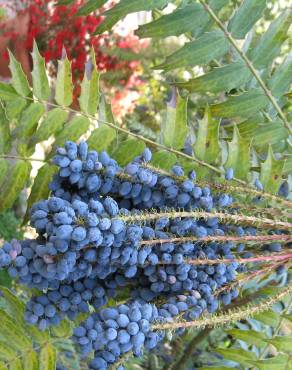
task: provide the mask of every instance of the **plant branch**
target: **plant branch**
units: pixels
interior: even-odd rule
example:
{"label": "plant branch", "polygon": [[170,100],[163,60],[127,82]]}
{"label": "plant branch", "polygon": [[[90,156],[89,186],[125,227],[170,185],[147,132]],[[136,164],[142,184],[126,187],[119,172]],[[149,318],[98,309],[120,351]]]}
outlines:
{"label": "plant branch", "polygon": [[187,218],[187,217],[199,219],[200,218],[206,219],[213,218],[217,218],[221,221],[228,221],[236,224],[240,222],[257,226],[270,228],[271,227],[276,227],[280,229],[292,230],[292,223],[279,221],[274,220],[266,218],[258,218],[253,216],[249,216],[238,214],[231,214],[219,212],[195,211],[182,211],[170,210],[169,212],[151,213],[144,213],[136,215],[129,215],[125,216],[121,215],[118,217],[126,222],[139,221],[149,221],[158,219],[162,217],[171,218]]}
{"label": "plant branch", "polygon": [[[230,264],[234,262],[236,262],[240,264],[244,264],[248,263],[257,262],[262,263],[260,262],[281,261],[287,261],[292,259],[292,253],[283,254],[275,253],[274,254],[268,255],[251,257],[247,258],[243,258],[215,259],[216,260],[210,259],[186,259],[185,258],[184,263],[192,265],[215,265],[219,263]],[[166,265],[175,264],[174,262],[164,263],[166,262],[159,262],[159,264]]]}
{"label": "plant branch", "polygon": [[245,283],[259,276],[266,275],[264,274],[269,274],[274,270],[279,267],[283,265],[283,261],[280,261],[280,262],[269,264],[263,268],[262,269],[251,272],[249,270],[248,274],[247,274],[228,285],[224,286],[216,291],[215,294],[217,296],[221,293],[229,290],[237,286],[241,286]]}
{"label": "plant branch", "polygon": [[14,159],[27,161],[34,162],[32,161],[47,163],[49,162],[44,159],[35,158],[20,156],[12,155],[8,155],[4,154],[6,155],[1,154],[0,157],[1,158],[10,159]]}
{"label": "plant branch", "polygon": [[202,317],[201,319],[189,322],[184,321],[180,322],[158,323],[151,326],[153,330],[165,330],[170,329],[174,330],[180,328],[198,328],[213,327],[217,325],[224,325],[245,319],[259,313],[266,311],[270,308],[276,303],[292,293],[292,284],[290,283],[289,285],[276,295],[265,300],[256,305],[248,306],[242,309],[234,310],[230,310],[225,313],[221,315],[214,315]]}
{"label": "plant branch", "polygon": [[184,350],[183,355],[176,361],[164,369],[167,370],[184,370],[186,367],[187,363],[192,355],[194,350],[196,346],[208,336],[213,329],[214,328],[205,328],[190,341]]}
{"label": "plant branch", "polygon": [[292,241],[292,235],[288,235],[282,234],[284,235],[249,235],[241,237],[237,236],[209,236],[201,238],[191,236],[183,237],[178,237],[166,239],[158,239],[144,240],[139,244],[144,245],[163,244],[168,243],[180,243],[196,241],[201,242],[229,242],[227,241],[236,242],[246,242],[250,241],[255,243],[273,241],[283,241],[288,242]]}
{"label": "plant branch", "polygon": [[222,22],[221,21],[210,7],[204,0],[199,0],[202,5],[208,13],[225,35],[227,39],[237,52],[245,63],[257,81],[267,97],[271,103],[274,107],[282,121],[283,121],[284,125],[291,135],[292,133],[292,127],[288,121],[284,113],[269,89],[268,88],[251,62],[237,44]]}
{"label": "plant branch", "polygon": [[[219,174],[224,174],[225,172],[216,167],[215,167],[208,163],[198,159],[195,157],[187,154],[175,149],[166,146],[160,143],[156,142],[141,135],[132,132],[120,126],[116,126],[114,123],[106,121],[80,111],[77,111],[69,107],[62,107],[63,110],[69,112],[81,115],[90,119],[106,125],[116,130],[126,134],[144,142],[148,144],[167,151],[195,162]],[[26,97],[22,97],[25,99],[47,104],[49,106],[60,108],[60,105],[47,101],[42,101],[36,98]],[[233,178],[233,180],[244,185],[245,183],[242,179]]]}
{"label": "plant branch", "polygon": [[[201,186],[209,186],[215,189],[225,190],[229,192],[239,193],[246,194],[263,197],[283,204],[291,208],[292,206],[292,202],[281,197],[262,191],[256,189],[249,186],[247,187],[235,186],[230,184],[226,182],[221,184],[219,183],[211,183],[201,180],[197,180],[193,182]],[[144,164],[144,167],[158,173],[175,179],[175,180],[183,182],[185,180],[189,178],[185,176],[179,177],[172,174],[167,171],[153,166],[149,164]]]}

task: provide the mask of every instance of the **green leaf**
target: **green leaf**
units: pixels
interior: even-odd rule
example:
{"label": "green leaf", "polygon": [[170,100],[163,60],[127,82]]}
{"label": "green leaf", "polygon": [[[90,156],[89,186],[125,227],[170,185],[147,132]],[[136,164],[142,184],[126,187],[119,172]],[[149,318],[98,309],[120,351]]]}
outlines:
{"label": "green leaf", "polygon": [[119,3],[107,11],[103,14],[106,18],[104,20],[97,28],[94,33],[94,35],[102,33],[109,30],[121,19],[127,15],[131,13],[142,11],[149,11],[156,8],[160,8],[164,6],[168,3],[168,0],[145,0],[141,1],[133,0],[120,0]]}
{"label": "green leaf", "polygon": [[285,318],[285,319],[290,321],[291,323],[292,321],[292,315],[290,314],[283,314],[282,317]]}
{"label": "green leaf", "polygon": [[79,104],[82,111],[87,114],[91,115],[95,115],[97,111],[99,100],[99,81],[100,75],[97,71],[96,62],[95,57],[94,50],[92,50],[90,58],[88,62],[86,63],[84,77],[81,86],[81,94],[79,98]]}
{"label": "green leaf", "polygon": [[213,119],[209,109],[207,106],[203,119],[198,121],[198,130],[195,144],[194,145],[194,152],[196,157],[201,160],[211,163],[215,164],[219,160],[220,162],[220,157],[221,149],[219,143],[219,131],[220,121]]}
{"label": "green leaf", "polygon": [[94,130],[91,134],[87,142],[88,142],[89,148],[97,151],[106,150],[108,149],[110,145],[117,136],[117,133],[115,129],[101,122],[103,121],[115,124],[115,120],[113,115],[112,110],[111,104],[107,102],[104,95],[102,93],[99,106],[99,121],[100,119],[99,127]]}
{"label": "green leaf", "polygon": [[271,344],[276,347],[277,350],[281,352],[290,353],[292,352],[292,337],[291,335],[288,335],[284,336],[275,336],[274,338],[270,339],[266,339],[266,342]]}
{"label": "green leaf", "polygon": [[13,100],[5,102],[5,108],[8,119],[12,121],[13,119],[16,126],[17,125],[21,122],[20,121],[19,118],[25,107],[26,108],[28,105],[28,101],[21,97],[18,97]]}
{"label": "green leaf", "polygon": [[39,370],[55,370],[56,368],[56,351],[52,344],[48,343],[45,347],[41,349],[39,359]]}
{"label": "green leaf", "polygon": [[292,156],[289,156],[286,160],[284,164],[283,170],[283,174],[291,174],[292,172]]}
{"label": "green leaf", "polygon": [[210,366],[212,367],[200,367],[199,370],[225,370],[229,369],[230,370],[230,367],[220,367],[214,366],[216,367]]}
{"label": "green leaf", "polygon": [[224,166],[226,169],[233,168],[234,176],[241,179],[246,180],[248,176],[250,167],[250,154],[251,140],[247,140],[243,138],[240,134],[238,129],[236,125],[234,125],[233,137],[231,142],[228,142],[228,157],[226,162]]}
{"label": "green leaf", "polygon": [[239,340],[241,340],[251,345],[254,345],[260,348],[265,346],[266,344],[265,340],[266,338],[265,334],[261,332],[258,332],[253,330],[249,330],[231,329],[232,330],[227,330],[226,333]]}
{"label": "green leaf", "polygon": [[5,101],[9,101],[14,99],[18,97],[20,97],[19,96],[15,90],[11,85],[6,83],[0,82],[0,99],[2,99]]}
{"label": "green leaf", "polygon": [[10,364],[9,369],[12,370],[23,370],[21,359],[17,357],[15,357]]}
{"label": "green leaf", "polygon": [[34,40],[33,53],[32,51],[33,67],[32,75],[33,85],[33,92],[34,94],[38,99],[47,101],[49,99],[50,95],[50,89],[47,75],[46,70],[44,58],[40,55],[36,42]]}
{"label": "green leaf", "polygon": [[99,107],[99,120],[115,124],[116,125],[115,119],[112,111],[112,107],[110,103],[108,103],[103,93],[101,96]]}
{"label": "green leaf", "polygon": [[65,5],[69,5],[73,3],[74,3],[75,0],[58,0],[57,6],[58,4],[58,6]]}
{"label": "green leaf", "polygon": [[[211,30],[214,23],[214,20],[210,17],[208,17],[208,19],[200,25],[195,28],[191,33],[193,37],[197,38],[205,32],[207,32]],[[230,2],[229,0],[209,0],[208,3],[209,7],[217,14],[222,8],[231,3]]]}
{"label": "green leaf", "polygon": [[108,0],[88,0],[84,5],[79,8],[77,13],[75,14],[78,16],[84,16],[89,14],[93,12],[104,5],[107,1]]}
{"label": "green leaf", "polygon": [[31,169],[30,163],[25,161],[18,161],[11,169],[8,176],[3,183],[0,188],[0,211],[2,212],[7,209],[12,207],[13,204],[19,195],[20,191],[24,188],[28,180]]}
{"label": "green leaf", "polygon": [[30,351],[30,352],[24,355],[23,358],[23,370],[39,370],[39,366],[38,357],[35,351]]}
{"label": "green leaf", "polygon": [[9,152],[11,148],[11,139],[9,123],[8,119],[7,119],[5,111],[1,103],[0,104],[0,154],[4,154]]}
{"label": "green leaf", "polygon": [[71,63],[68,59],[64,48],[62,54],[62,59],[58,61],[58,70],[56,84],[56,88],[55,99],[58,104],[62,106],[70,106],[73,100],[73,88],[71,70]]}
{"label": "green leaf", "polygon": [[59,326],[52,326],[51,331],[52,336],[60,338],[68,338],[72,336],[72,328],[70,322],[67,320],[62,320]]}
{"label": "green leaf", "polygon": [[262,91],[257,89],[252,89],[251,91],[245,92],[240,95],[230,96],[224,103],[215,104],[211,106],[211,112],[214,116],[221,117],[229,118],[238,117],[248,117],[254,114],[265,107],[269,101]]}
{"label": "green leaf", "polygon": [[8,162],[6,159],[2,158],[0,158],[0,188],[3,182],[6,177],[7,172],[9,167]]}
{"label": "green leaf", "polygon": [[196,92],[209,93],[207,92],[217,93],[223,91],[229,91],[232,89],[240,87],[250,79],[251,75],[250,71],[246,67],[242,62],[235,62],[225,66],[213,69],[212,71],[206,74],[188,81],[184,82],[175,83],[176,86],[180,88],[184,88],[192,92]]}
{"label": "green leaf", "polygon": [[36,326],[34,325],[27,324],[25,328],[27,333],[34,342],[35,343],[40,347],[42,346],[49,341],[50,338],[48,330],[42,331]]}
{"label": "green leaf", "polygon": [[175,154],[164,150],[159,150],[161,151],[154,152],[152,157],[151,164],[152,165],[155,167],[161,168],[165,170],[169,171],[172,167],[177,161],[177,158]]}
{"label": "green leaf", "polygon": [[18,324],[20,323],[15,323],[13,319],[9,316],[2,310],[0,310],[1,330],[0,334],[0,338],[10,345],[12,349],[13,348],[21,351],[29,349],[32,349],[32,343],[30,339],[26,335],[23,328]]}
{"label": "green leaf", "polygon": [[8,288],[1,286],[0,288],[3,298],[5,298],[5,307],[13,318],[21,323],[21,326],[23,323],[23,317],[25,309],[25,307],[24,303],[11,292]]}
{"label": "green leaf", "polygon": [[170,36],[177,36],[184,33],[192,30],[207,23],[209,19],[208,15],[200,4],[191,4],[184,7],[176,9],[172,13],[165,15],[154,21],[141,26],[134,33],[141,38],[151,37],[155,37],[162,38]]}
{"label": "green leaf", "polygon": [[43,104],[41,103],[35,102],[37,103],[32,103],[28,108],[24,110],[21,116],[21,123],[19,127],[18,127],[16,131],[17,137],[21,138],[22,140],[24,139],[28,139],[32,136],[36,129],[38,125],[39,119],[43,116],[45,112],[45,108]]}
{"label": "green leaf", "polygon": [[270,89],[273,95],[277,97],[281,97],[284,93],[288,92],[291,84],[292,82],[292,51],[286,58],[284,62],[276,68],[276,69],[271,78],[268,82],[268,86]]}
{"label": "green leaf", "polygon": [[128,139],[120,143],[120,144],[112,154],[113,156],[118,162],[122,166],[127,164],[135,157],[140,154],[144,150],[145,146],[144,142],[136,140],[137,139]]}
{"label": "green leaf", "polygon": [[12,85],[18,94],[25,97],[26,96],[30,94],[31,90],[26,76],[24,72],[23,71],[21,64],[17,61],[12,53],[8,49],[10,62],[9,66],[11,73],[12,77],[11,81]]}
{"label": "green leaf", "polygon": [[262,322],[266,325],[275,327],[276,326],[277,326],[281,318],[279,314],[271,310],[269,310],[262,313],[253,316],[254,319]]}
{"label": "green leaf", "polygon": [[229,50],[229,45],[224,35],[221,31],[218,30],[210,32],[204,34],[196,40],[187,43],[181,48],[177,51],[167,57],[166,58],[165,62],[161,64],[154,67],[154,69],[162,69],[168,71],[176,68],[192,66],[203,64],[207,64],[209,62],[214,59],[219,58],[225,54]]}
{"label": "green leaf", "polygon": [[181,97],[178,93],[176,89],[173,89],[171,100],[167,104],[166,116],[161,126],[161,131],[163,143],[167,146],[173,148],[179,149],[183,148],[188,131],[187,122],[187,99]]}
{"label": "green leaf", "polygon": [[53,176],[56,172],[57,171],[57,167],[53,165],[47,163],[39,169],[36,177],[35,177],[33,185],[27,203],[27,210],[26,214],[24,218],[25,222],[28,221],[29,217],[29,211],[33,204],[40,200],[44,199],[48,199],[47,198],[50,192],[48,186],[51,181]]}
{"label": "green leaf", "polygon": [[68,112],[67,112],[60,108],[54,108],[47,113],[47,115],[41,123],[34,136],[32,137],[31,142],[34,144],[48,139],[53,135],[55,135],[60,132],[62,128],[68,117]]}
{"label": "green leaf", "polygon": [[236,362],[240,363],[242,365],[249,366],[251,360],[256,360],[256,356],[254,353],[246,351],[242,349],[229,348],[227,349],[216,349],[216,353],[217,352],[222,355],[226,359]]}
{"label": "green leaf", "polygon": [[266,6],[266,0],[244,0],[233,16],[228,25],[228,30],[234,38],[239,39],[244,39],[247,33],[260,18]]}
{"label": "green leaf", "polygon": [[251,361],[251,364],[255,366],[260,370],[290,370],[289,363],[290,359],[289,356],[283,355],[279,355],[275,357],[274,357],[264,360]]}
{"label": "green leaf", "polygon": [[264,149],[265,153],[269,144],[273,146],[277,144],[281,144],[288,136],[287,130],[284,126],[282,121],[278,120],[274,120],[274,121],[270,123],[266,123],[258,125],[255,130],[253,136],[253,143],[252,143],[254,147]]}
{"label": "green leaf", "polygon": [[88,130],[90,125],[90,121],[86,117],[82,116],[76,116],[68,123],[66,123],[63,129],[56,137],[55,144],[54,142],[54,147],[63,146],[64,144],[67,140],[76,141]]}
{"label": "green leaf", "polygon": [[1,341],[0,342],[0,359],[6,361],[10,361],[14,359],[17,355],[17,352],[12,348],[11,347],[7,342]]}
{"label": "green leaf", "polygon": [[100,127],[94,130],[93,131],[87,141],[88,144],[90,149],[98,151],[104,150],[108,149],[110,145],[116,137],[116,132],[113,128],[109,127],[104,124],[100,124]]}
{"label": "green leaf", "polygon": [[273,151],[271,147],[269,147],[268,155],[265,161],[261,163],[261,169],[260,180],[264,187],[265,191],[267,191],[273,193],[277,193],[279,189],[279,187],[282,181],[282,174],[284,165],[284,161],[282,160],[276,160],[274,156]]}
{"label": "green leaf", "polygon": [[268,29],[261,38],[257,45],[248,53],[248,56],[251,60],[256,68],[261,69],[265,68],[272,63],[275,57],[279,54],[281,47],[283,43],[288,37],[287,33],[292,21],[292,13],[290,9],[287,9],[277,18],[271,23]]}

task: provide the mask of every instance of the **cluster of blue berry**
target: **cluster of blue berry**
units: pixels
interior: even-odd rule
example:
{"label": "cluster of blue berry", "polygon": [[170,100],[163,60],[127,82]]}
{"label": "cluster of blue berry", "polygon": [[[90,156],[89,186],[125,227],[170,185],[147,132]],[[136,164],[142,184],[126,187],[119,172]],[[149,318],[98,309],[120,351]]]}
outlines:
{"label": "cluster of blue berry", "polygon": [[[240,236],[256,233],[255,229],[222,224],[217,217],[199,218],[188,216],[187,212],[199,209],[207,211],[232,206],[232,197],[227,194],[212,194],[209,187],[201,187],[196,184],[196,175],[194,171],[185,176],[182,168],[177,165],[173,167],[173,175],[166,176],[155,171],[147,164],[151,159],[151,151],[147,149],[123,169],[105,152],[89,151],[86,143],[66,142],[65,147],[58,149],[53,162],[60,168],[50,185],[51,198],[36,203],[31,209],[31,222],[38,234],[37,239],[7,242],[0,251],[0,267],[7,267],[10,275],[29,287],[36,288],[43,293],[31,299],[26,306],[25,319],[43,330],[50,325],[56,325],[66,316],[72,320],[80,313],[88,312],[91,305],[96,311],[75,329],[73,338],[84,355],[94,350],[94,357],[89,368],[103,370],[116,361],[125,353],[131,351],[137,356],[141,355],[143,348],[152,349],[163,339],[165,332],[152,330],[154,322],[169,322],[180,316],[185,320],[195,320],[205,311],[213,312],[217,310],[220,300],[227,305],[238,295],[237,289],[217,295],[217,290],[235,279],[237,271],[243,271],[237,262],[197,265],[187,262],[196,259],[217,260],[223,258],[234,259],[236,250],[235,244],[228,242],[220,243],[216,242],[204,243],[199,240],[179,242],[179,238],[191,236],[198,239],[210,236],[223,236],[231,231]],[[114,297],[121,287],[130,286],[131,295],[128,303],[111,308],[103,308],[110,297]],[[186,211],[186,216],[177,216],[176,211]],[[158,298],[161,303],[157,308],[154,303]],[[228,170],[227,178],[232,178],[232,171]],[[244,249],[243,243],[237,251],[241,253]]]}

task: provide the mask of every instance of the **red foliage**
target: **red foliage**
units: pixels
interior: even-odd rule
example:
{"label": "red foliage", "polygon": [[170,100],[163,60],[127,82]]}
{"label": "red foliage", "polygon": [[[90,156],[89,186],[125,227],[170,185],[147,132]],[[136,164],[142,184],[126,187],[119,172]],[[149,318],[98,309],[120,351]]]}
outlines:
{"label": "red foliage", "polygon": [[[55,6],[51,1],[41,0],[30,0],[28,7],[23,11],[28,11],[30,15],[30,19],[29,30],[25,40],[26,48],[31,51],[33,44],[33,40],[36,39],[41,53],[45,58],[47,62],[53,62],[54,66],[56,62],[61,57],[63,45],[65,47],[68,57],[72,62],[73,80],[76,85],[75,98],[78,96],[79,90],[78,85],[83,78],[84,68],[91,46],[95,50],[97,66],[98,70],[102,72],[107,71],[119,71],[121,76],[119,83],[126,87],[132,88],[140,83],[137,72],[140,64],[138,61],[124,61],[118,60],[115,56],[107,54],[105,50],[115,49],[113,48],[128,49],[137,52],[141,48],[138,38],[131,35],[124,37],[114,34],[108,34],[96,36],[91,35],[102,20],[99,10],[87,16],[76,16],[77,11],[84,2],[84,0],[80,0],[71,5],[63,6]],[[11,38],[18,37],[15,32],[7,30]],[[53,67],[52,74],[57,73]]]}

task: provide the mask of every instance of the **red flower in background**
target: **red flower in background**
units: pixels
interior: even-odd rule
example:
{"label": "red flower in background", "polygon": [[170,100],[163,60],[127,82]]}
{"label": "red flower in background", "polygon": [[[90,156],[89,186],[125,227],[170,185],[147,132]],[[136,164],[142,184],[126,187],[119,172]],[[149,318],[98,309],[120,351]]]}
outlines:
{"label": "red flower in background", "polygon": [[84,2],[84,0],[80,0],[71,5],[63,6],[56,6],[52,1],[38,0],[31,0],[26,10],[30,15],[30,19],[29,30],[25,40],[26,48],[30,51],[32,50],[33,40],[36,39],[41,53],[45,58],[46,62],[52,62],[53,68],[50,69],[52,75],[56,75],[56,61],[62,56],[62,48],[65,47],[68,57],[72,63],[73,80],[76,87],[74,93],[75,103],[80,92],[79,85],[83,77],[84,71],[84,65],[92,46],[95,51],[98,70],[102,72],[115,72],[119,77],[119,84],[123,85],[123,91],[115,94],[115,99],[119,100],[121,96],[125,96],[126,90],[132,89],[140,84],[139,76],[140,65],[139,61],[131,60],[132,61],[120,60],[112,53],[107,51],[118,49],[128,49],[134,52],[138,52],[141,48],[138,38],[132,35],[122,37],[114,33],[95,36],[91,35],[102,20],[99,10],[87,16],[76,16],[77,11]]}

